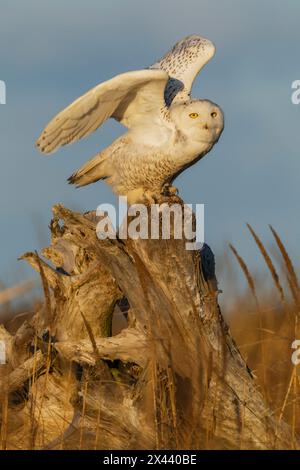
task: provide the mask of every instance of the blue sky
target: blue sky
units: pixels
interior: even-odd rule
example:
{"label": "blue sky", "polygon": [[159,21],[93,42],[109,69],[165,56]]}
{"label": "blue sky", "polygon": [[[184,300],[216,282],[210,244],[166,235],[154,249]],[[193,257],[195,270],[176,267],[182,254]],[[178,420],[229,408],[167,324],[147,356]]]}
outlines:
{"label": "blue sky", "polygon": [[[0,105],[0,207],[1,227],[0,280],[9,284],[15,280],[31,276],[31,270],[15,259],[24,252],[38,248],[47,243],[47,225],[51,216],[51,205],[60,202],[71,208],[83,210],[93,209],[102,202],[115,202],[115,197],[103,182],[77,191],[66,183],[66,178],[85,161],[123,132],[123,128],[116,122],[110,121],[88,139],[66,148],[49,157],[41,156],[33,146],[37,136],[52,116],[92,86],[124,71],[142,68],[156,61],[178,40],[187,35],[196,33],[207,37],[215,43],[218,52],[198,77],[193,89],[193,96],[211,99],[221,106],[225,114],[225,130],[218,144],[205,158],[178,178],[176,185],[187,203],[205,203],[206,239],[219,258],[228,242],[233,242],[254,270],[259,270],[260,258],[245,226],[245,222],[251,223],[268,244],[272,241],[267,227],[270,222],[278,229],[294,260],[298,263],[300,235],[299,201],[300,189],[299,179],[300,107],[291,103],[291,83],[300,78],[299,46],[300,42],[300,2],[271,0],[153,0],[147,2],[143,0],[79,0],[2,0],[0,10],[0,80],[5,80],[7,88],[7,105]],[[226,287],[226,277],[220,279],[221,286]]]}

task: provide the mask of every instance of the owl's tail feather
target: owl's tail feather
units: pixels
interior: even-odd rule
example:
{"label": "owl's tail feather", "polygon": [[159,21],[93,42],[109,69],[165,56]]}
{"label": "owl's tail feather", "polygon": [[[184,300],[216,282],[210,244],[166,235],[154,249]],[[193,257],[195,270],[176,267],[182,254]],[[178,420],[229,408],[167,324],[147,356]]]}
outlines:
{"label": "owl's tail feather", "polygon": [[85,164],[81,167],[68,178],[69,184],[75,184],[78,188],[95,182],[101,179],[104,179],[108,177],[105,161],[106,161],[107,156],[105,156],[101,153],[99,153]]}

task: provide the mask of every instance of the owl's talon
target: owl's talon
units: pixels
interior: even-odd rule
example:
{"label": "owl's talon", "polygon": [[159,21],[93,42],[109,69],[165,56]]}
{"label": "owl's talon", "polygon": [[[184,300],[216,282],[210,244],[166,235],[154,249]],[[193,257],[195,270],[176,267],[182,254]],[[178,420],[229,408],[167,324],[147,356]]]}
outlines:
{"label": "owl's talon", "polygon": [[170,194],[173,195],[178,195],[179,191],[177,190],[179,189],[174,186],[170,186],[169,191]]}
{"label": "owl's talon", "polygon": [[162,194],[165,196],[173,196],[178,194],[178,189],[175,187],[171,185],[166,185],[163,187]]}

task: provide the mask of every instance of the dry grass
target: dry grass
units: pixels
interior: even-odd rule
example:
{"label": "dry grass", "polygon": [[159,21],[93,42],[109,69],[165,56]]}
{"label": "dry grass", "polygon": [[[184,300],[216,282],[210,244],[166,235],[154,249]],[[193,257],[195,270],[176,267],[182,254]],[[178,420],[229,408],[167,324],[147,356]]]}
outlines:
{"label": "dry grass", "polygon": [[[274,289],[259,292],[254,277],[244,261],[234,248],[231,248],[240,265],[248,283],[249,289],[238,295],[234,306],[231,310],[228,319],[233,335],[242,353],[247,360],[249,366],[253,370],[274,414],[280,423],[282,419],[292,427],[294,437],[300,433],[300,403],[299,372],[291,359],[293,351],[291,347],[293,341],[300,338],[300,332],[298,327],[299,299],[300,290],[294,265],[278,233],[270,227],[283,262],[280,275],[265,246],[252,227],[248,223],[248,228],[254,239],[269,271],[274,284]],[[255,302],[252,309],[253,301],[250,297],[254,297]],[[291,442],[291,448],[294,448],[294,442]],[[288,289],[283,288],[287,283]]]}
{"label": "dry grass", "polygon": [[[268,403],[279,423],[283,420],[291,426],[294,436],[300,433],[300,417],[299,372],[291,360],[292,353],[291,344],[296,339],[300,339],[300,332],[298,326],[298,319],[300,303],[300,291],[296,270],[280,237],[273,227],[270,228],[283,262],[284,269],[278,268],[261,240],[252,227],[247,225],[268,270],[274,288],[261,290],[259,280],[254,276],[240,253],[230,244],[230,248],[234,256],[232,260],[237,261],[247,281],[247,290],[236,293],[235,301],[227,317],[234,339],[254,374]],[[166,375],[160,380],[161,372],[153,362],[153,395],[155,419],[170,423],[176,444],[178,437],[173,370],[168,369]],[[10,448],[8,434],[15,431],[10,427],[18,420],[9,419],[8,396],[4,391],[0,397],[1,411],[1,436],[0,447],[3,449]],[[80,429],[73,434],[76,448],[86,448],[84,424],[87,404],[86,399],[90,383],[88,374],[82,377],[83,393],[81,404],[82,419]],[[38,421],[33,418],[37,401],[35,393],[30,393],[31,404],[29,408],[32,418],[28,447],[32,448],[41,447],[42,437],[35,434],[44,409],[38,409]],[[50,341],[49,342],[45,372],[44,390],[38,392],[46,397],[51,359]],[[101,363],[95,340],[87,321],[83,318],[97,359]],[[48,284],[43,283],[47,309],[51,310]],[[157,423],[157,443],[158,449],[164,440],[161,429]],[[102,436],[97,432],[91,448],[97,448]],[[207,440],[213,448],[213,429],[207,432]],[[170,404],[171,416],[165,415],[164,401]],[[71,384],[67,384],[66,400],[70,400],[71,392]],[[38,375],[34,374],[28,390],[33,389]],[[71,419],[66,409],[63,420],[71,425]],[[19,288],[14,288],[3,294],[2,298],[15,291],[19,294]],[[64,448],[64,436],[62,432],[58,448]],[[96,413],[99,424],[102,418],[99,407]],[[241,438],[241,447],[246,448],[242,445],[243,423],[242,419]],[[1,366],[2,375],[7,373],[5,367]],[[38,402],[44,406],[45,398]],[[37,338],[35,338],[35,350],[37,347]],[[290,448],[294,448],[293,440]],[[16,416],[19,411],[16,406]],[[42,280],[44,278],[41,267]]]}

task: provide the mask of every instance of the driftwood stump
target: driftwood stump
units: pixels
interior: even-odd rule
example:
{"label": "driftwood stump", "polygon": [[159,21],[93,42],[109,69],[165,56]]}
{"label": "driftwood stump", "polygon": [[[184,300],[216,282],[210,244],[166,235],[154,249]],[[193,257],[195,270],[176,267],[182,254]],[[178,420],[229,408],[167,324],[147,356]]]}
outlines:
{"label": "driftwood stump", "polygon": [[[3,448],[63,449],[285,449],[290,447],[292,436],[289,426],[276,420],[266,405],[253,377],[237,348],[219,309],[217,284],[214,272],[214,257],[207,245],[200,251],[186,251],[185,240],[119,240],[98,240],[96,233],[96,218],[94,213],[83,215],[56,205],[51,224],[51,245],[42,252],[43,259],[36,253],[28,253],[23,256],[41,275],[45,296],[44,307],[13,336],[2,328],[0,336],[7,344],[7,364],[1,368],[1,389],[3,397],[1,423]],[[112,323],[117,311],[123,315],[125,327],[112,337]]]}

